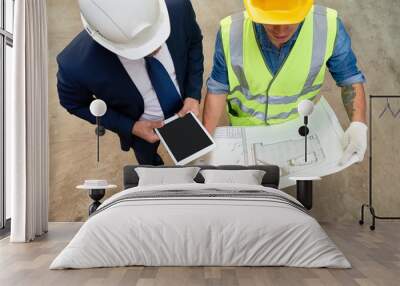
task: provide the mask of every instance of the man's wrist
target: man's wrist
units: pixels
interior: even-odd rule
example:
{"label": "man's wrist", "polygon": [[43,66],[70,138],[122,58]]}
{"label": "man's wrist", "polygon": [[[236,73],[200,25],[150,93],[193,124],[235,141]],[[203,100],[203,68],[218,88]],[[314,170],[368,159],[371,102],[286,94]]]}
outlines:
{"label": "man's wrist", "polygon": [[343,103],[348,114],[349,118],[352,122],[361,122],[365,124],[367,122],[366,117],[366,104],[365,93],[364,88],[362,84],[353,84],[353,85],[342,87],[342,97]]}
{"label": "man's wrist", "polygon": [[132,121],[131,133],[134,135],[136,135],[135,129],[137,126],[138,121],[134,121],[133,123]]}
{"label": "man's wrist", "polygon": [[188,99],[196,100],[200,105],[201,99],[201,97],[193,96],[189,96],[191,95],[187,96],[184,98],[184,102],[185,101]]}
{"label": "man's wrist", "polygon": [[206,123],[205,122],[204,127],[211,135],[214,133],[214,132],[216,128],[217,127]]}

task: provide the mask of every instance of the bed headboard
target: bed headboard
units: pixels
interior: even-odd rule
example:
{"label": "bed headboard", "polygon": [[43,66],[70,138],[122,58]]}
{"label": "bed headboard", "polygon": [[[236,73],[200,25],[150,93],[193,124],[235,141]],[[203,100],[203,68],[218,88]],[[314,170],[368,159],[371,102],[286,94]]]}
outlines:
{"label": "bed headboard", "polygon": [[[279,184],[280,176],[280,171],[278,166],[273,165],[245,166],[228,165],[224,166],[194,166],[203,169],[201,170],[208,169],[235,170],[262,170],[267,172],[263,178],[262,185],[267,187],[278,188]],[[123,181],[124,189],[132,188],[138,186],[139,178],[135,170],[136,167],[139,167],[139,165],[129,165],[124,167]],[[204,179],[200,173],[196,176],[195,181],[198,183],[204,183]],[[161,168],[180,168],[180,166],[162,166]],[[154,166],[145,166],[141,165],[140,167],[147,167],[151,168]],[[159,166],[154,168],[160,168]]]}

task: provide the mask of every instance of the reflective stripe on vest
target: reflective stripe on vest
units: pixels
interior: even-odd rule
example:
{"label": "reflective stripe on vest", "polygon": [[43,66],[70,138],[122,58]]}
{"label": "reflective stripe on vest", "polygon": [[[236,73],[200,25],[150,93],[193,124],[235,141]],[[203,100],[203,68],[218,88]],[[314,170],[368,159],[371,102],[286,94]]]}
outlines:
{"label": "reflective stripe on vest", "polygon": [[232,125],[255,125],[276,124],[297,118],[297,103],[304,99],[316,100],[322,86],[325,72],[325,63],[332,56],[337,28],[337,11],[320,6],[314,6],[305,20],[295,44],[281,69],[274,77],[268,69],[257,41],[252,21],[248,17],[245,12],[228,17],[221,21],[221,32],[228,72],[230,87],[230,93],[228,97],[229,115]]}

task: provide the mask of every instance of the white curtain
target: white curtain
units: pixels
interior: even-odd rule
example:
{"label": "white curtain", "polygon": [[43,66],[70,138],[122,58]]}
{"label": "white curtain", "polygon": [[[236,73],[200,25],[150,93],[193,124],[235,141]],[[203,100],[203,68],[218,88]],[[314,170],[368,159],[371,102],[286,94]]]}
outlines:
{"label": "white curtain", "polygon": [[15,0],[14,47],[13,93],[6,100],[6,170],[7,187],[11,190],[11,233],[10,242],[29,242],[46,232],[48,228],[48,173],[48,82],[48,58],[46,0]]}

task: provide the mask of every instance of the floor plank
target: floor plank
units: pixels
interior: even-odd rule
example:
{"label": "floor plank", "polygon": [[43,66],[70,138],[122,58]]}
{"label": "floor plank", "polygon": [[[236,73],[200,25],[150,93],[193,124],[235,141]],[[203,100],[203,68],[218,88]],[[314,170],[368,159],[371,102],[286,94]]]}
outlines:
{"label": "floor plank", "polygon": [[81,226],[81,223],[50,223],[49,233],[30,244],[10,244],[8,238],[0,240],[0,286],[42,286],[51,285],[64,286],[81,285],[85,286],[100,285],[169,286],[265,286],[269,285],[278,286],[316,286],[325,285],[332,286],[336,285],[355,286],[397,286],[400,269],[400,222],[381,222],[374,233],[368,230],[368,226],[360,226],[356,224],[326,224],[322,225],[331,238],[345,254],[352,264],[353,268],[348,270],[334,269],[315,269],[272,267],[135,267],[77,270],[52,271],[48,270],[49,265],[59,252],[65,247]]}

